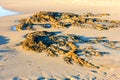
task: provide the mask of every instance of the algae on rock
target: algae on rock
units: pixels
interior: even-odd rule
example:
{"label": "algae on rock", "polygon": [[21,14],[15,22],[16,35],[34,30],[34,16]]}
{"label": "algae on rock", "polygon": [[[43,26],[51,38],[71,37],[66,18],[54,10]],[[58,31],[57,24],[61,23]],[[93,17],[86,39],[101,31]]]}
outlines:
{"label": "algae on rock", "polygon": [[17,26],[16,24],[16,29],[19,30],[35,30],[34,24],[35,25],[40,26],[46,28],[52,28],[50,27],[57,28],[68,28],[74,26],[76,26],[82,28],[90,28],[100,30],[109,30],[111,28],[120,27],[120,21],[114,20],[101,19],[102,16],[110,16],[110,15],[106,13],[100,14],[96,14],[88,13],[81,15],[76,14],[72,13],[56,12],[50,12],[40,11],[40,12],[35,14],[30,17],[19,20],[19,24]]}
{"label": "algae on rock", "polygon": [[[84,57],[83,58],[83,54],[87,59],[87,57],[98,56],[103,56],[105,54],[109,54],[109,52],[102,52],[96,48],[94,47],[96,46],[90,46],[91,44],[99,44],[103,45],[104,47],[108,47],[110,48],[119,50],[117,46],[117,49],[115,44],[114,46],[115,41],[113,44],[113,42],[106,39],[106,37],[96,37],[92,38],[92,37],[90,38],[84,37],[77,35],[71,34],[63,35],[65,34],[60,34],[60,32],[55,32],[39,31],[35,31],[37,32],[28,33],[25,37],[26,39],[22,42],[21,43],[21,44],[24,49],[34,51],[39,52],[39,53],[44,51],[47,52],[48,55],[53,56],[57,56],[55,57],[62,56],[63,56],[64,61],[68,62],[66,63],[71,63],[71,64],[75,63],[79,64],[83,66],[86,66],[95,68],[99,68],[100,67],[93,65],[95,64],[88,62],[90,61],[86,61]],[[89,46],[86,46],[82,47],[82,45],[77,45],[82,43],[83,44],[90,44]],[[120,42],[116,41],[116,44]]]}

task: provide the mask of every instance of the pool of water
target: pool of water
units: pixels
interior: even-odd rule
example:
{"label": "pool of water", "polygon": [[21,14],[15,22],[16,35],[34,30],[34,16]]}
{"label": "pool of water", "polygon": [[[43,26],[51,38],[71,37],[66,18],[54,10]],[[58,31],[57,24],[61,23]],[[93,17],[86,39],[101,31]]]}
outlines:
{"label": "pool of water", "polygon": [[12,15],[18,14],[20,12],[17,12],[5,9],[4,8],[0,6],[0,17],[2,17]]}
{"label": "pool of water", "polygon": [[12,26],[11,29],[12,31],[16,31],[16,26]]}

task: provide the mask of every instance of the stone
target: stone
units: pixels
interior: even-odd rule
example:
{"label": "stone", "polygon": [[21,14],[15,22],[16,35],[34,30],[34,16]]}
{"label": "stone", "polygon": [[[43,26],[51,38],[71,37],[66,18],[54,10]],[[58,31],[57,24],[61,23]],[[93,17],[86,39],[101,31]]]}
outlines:
{"label": "stone", "polygon": [[[62,56],[65,62],[69,63],[71,64],[76,63],[82,66],[85,66],[95,68],[99,68],[99,67],[88,61],[86,61],[87,56],[88,57],[99,56],[103,56],[105,54],[110,54],[107,52],[102,52],[98,50],[94,45],[94,47],[89,45],[90,46],[82,46],[77,45],[77,43],[81,43],[81,39],[86,39],[88,40],[86,41],[87,40],[82,40],[82,44],[92,44],[90,43],[95,44],[102,44],[103,46],[111,48],[116,50],[120,50],[120,46],[119,48],[116,44],[120,43],[120,42],[116,41],[112,41],[106,40],[106,37],[99,37],[89,38],[82,36],[82,37],[78,35],[70,34],[60,34],[60,32],[55,32],[39,31],[34,31],[36,32],[28,33],[29,34],[25,35],[25,39],[22,43],[21,41],[21,46],[25,49],[30,51],[34,51],[40,53],[45,51],[49,56],[57,57]],[[82,57],[85,56],[86,58]]]}
{"label": "stone", "polygon": [[[88,28],[100,30],[109,30],[111,28],[115,28],[120,26],[120,21],[114,20],[110,20],[98,18],[94,18],[97,17],[108,16],[110,15],[106,13],[100,14],[98,14],[88,13],[84,15],[85,14],[81,15],[78,15],[73,13],[57,12],[53,12],[39,11],[41,12],[32,15],[32,16],[19,20],[19,23],[21,24],[16,25],[16,29],[19,30],[31,30],[32,27],[30,26],[37,25],[43,25],[44,28],[52,28],[50,27],[57,28],[68,28],[74,26],[85,28]],[[31,28],[26,28],[27,26]],[[111,25],[106,25],[106,24],[110,24]]]}

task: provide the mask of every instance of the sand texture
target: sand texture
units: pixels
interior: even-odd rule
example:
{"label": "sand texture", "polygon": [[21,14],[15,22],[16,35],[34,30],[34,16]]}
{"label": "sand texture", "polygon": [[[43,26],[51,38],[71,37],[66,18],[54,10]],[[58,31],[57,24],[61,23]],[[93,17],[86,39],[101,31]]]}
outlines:
{"label": "sand texture", "polygon": [[3,8],[14,11],[20,13],[18,14],[0,17],[0,80],[120,80],[120,35],[119,37],[120,31],[120,10],[119,0],[79,0],[21,0],[12,0],[14,1],[6,0],[0,0],[0,4]]}

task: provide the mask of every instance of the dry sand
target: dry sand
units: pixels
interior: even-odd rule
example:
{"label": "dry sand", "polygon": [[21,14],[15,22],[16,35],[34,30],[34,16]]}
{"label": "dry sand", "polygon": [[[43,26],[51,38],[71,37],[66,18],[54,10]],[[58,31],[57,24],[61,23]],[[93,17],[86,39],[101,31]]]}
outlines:
{"label": "dry sand", "polygon": [[[104,47],[100,45],[95,45],[101,50],[110,52],[110,55],[106,55],[102,57],[96,57],[89,60],[97,65],[99,65],[103,67],[99,69],[95,69],[84,67],[82,67],[76,64],[72,65],[68,64],[65,63],[61,57],[47,57],[45,54],[41,53],[37,54],[37,53],[24,50],[21,46],[17,46],[17,44],[24,40],[24,36],[25,34],[31,32],[29,31],[19,31],[21,32],[13,31],[11,30],[11,26],[15,25],[16,24],[15,20],[30,16],[31,15],[39,11],[54,11],[71,12],[80,14],[83,13],[87,12],[98,13],[106,12],[111,14],[111,17],[108,17],[108,19],[115,19],[120,20],[120,10],[119,12],[120,7],[118,3],[120,3],[120,1],[118,0],[101,0],[97,2],[95,1],[97,0],[92,0],[92,2],[89,0],[81,1],[83,0],[59,0],[61,1],[55,0],[33,0],[35,1],[29,0],[3,0],[1,1],[0,2],[0,6],[2,6],[5,8],[16,11],[21,12],[21,14],[3,17],[0,17],[0,80],[19,80],[19,78],[23,79],[24,80],[29,80],[29,79],[33,80],[37,79],[41,80],[45,80],[41,78],[44,77],[50,80],[50,79],[55,80],[53,79],[62,80],[69,80],[66,78],[70,78],[72,80],[83,80],[81,79],[90,80],[120,80],[120,51],[115,50],[107,48]],[[120,31],[120,27],[108,30],[109,31],[101,31],[89,29],[83,29],[75,27],[76,28],[72,27],[68,29],[62,29],[60,30],[64,33],[72,33],[81,35],[89,37],[99,36],[103,36],[108,37],[109,40],[113,40],[120,41],[120,35],[119,37]],[[55,31],[59,29],[57,29],[47,29],[50,31]],[[106,5],[105,3],[101,1],[106,1]]]}

